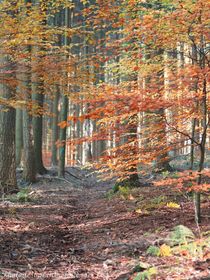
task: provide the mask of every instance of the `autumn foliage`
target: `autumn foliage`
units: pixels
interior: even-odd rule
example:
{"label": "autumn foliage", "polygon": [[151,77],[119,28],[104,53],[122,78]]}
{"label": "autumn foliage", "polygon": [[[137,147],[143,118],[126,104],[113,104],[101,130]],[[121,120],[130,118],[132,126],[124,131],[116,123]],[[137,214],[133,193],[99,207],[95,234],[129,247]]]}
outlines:
{"label": "autumn foliage", "polygon": [[[96,84],[90,85],[81,90],[82,104],[88,103],[88,112],[82,115],[78,119],[83,122],[87,119],[97,120],[98,130],[88,138],[79,139],[77,143],[88,141],[108,140],[107,148],[100,160],[98,167],[102,168],[103,172],[111,171],[111,176],[117,176],[125,178],[134,173],[153,167],[156,171],[167,169],[170,156],[182,148],[188,148],[202,155],[207,137],[208,123],[209,97],[207,93],[207,83],[209,79],[208,70],[209,65],[207,44],[208,32],[208,14],[209,2],[204,0],[194,2],[187,1],[149,1],[97,1],[96,5],[89,5],[84,11],[88,25],[94,29],[101,28],[105,34],[96,47],[100,50],[101,56],[93,54],[89,63],[98,71],[103,74],[103,79]],[[69,119],[74,120],[76,116],[70,116]],[[99,67],[103,63],[104,67]],[[100,63],[96,64],[97,59]]]}

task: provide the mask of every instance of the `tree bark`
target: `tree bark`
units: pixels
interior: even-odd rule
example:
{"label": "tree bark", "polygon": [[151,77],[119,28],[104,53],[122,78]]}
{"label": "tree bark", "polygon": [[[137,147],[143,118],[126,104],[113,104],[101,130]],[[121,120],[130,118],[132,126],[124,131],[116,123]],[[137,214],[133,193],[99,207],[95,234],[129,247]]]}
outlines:
{"label": "tree bark", "polygon": [[[65,167],[66,147],[66,134],[67,130],[66,125],[64,128],[60,128],[59,141],[62,145],[59,149],[59,161],[58,176],[60,177],[64,177],[65,175]],[[67,83],[64,87],[64,92],[62,93],[61,104],[61,114],[60,112],[61,117],[60,122],[66,121],[67,123],[67,117],[69,101],[67,96],[65,94],[65,90],[67,91],[69,90],[69,86],[68,81]],[[70,12],[68,8],[65,8],[63,12],[62,23],[63,26],[68,27],[70,26],[70,22],[72,19],[70,15]],[[62,45],[67,46],[68,44],[68,39],[66,35],[66,33],[61,40],[62,44]],[[66,79],[68,79],[68,73],[66,73]],[[66,56],[66,61],[68,58],[68,56]]]}
{"label": "tree bark", "polygon": [[56,143],[58,139],[58,105],[60,92],[59,91],[59,86],[56,86],[56,90],[54,95],[53,106],[53,111],[52,128],[52,166],[57,166],[58,162],[57,153],[57,147]]}
{"label": "tree bark", "polygon": [[[24,159],[23,178],[24,180],[29,183],[34,183],[36,180],[36,170],[35,159],[33,139],[33,133],[32,118],[27,109],[23,109],[23,132],[24,138],[23,136],[24,155]],[[29,102],[31,101],[30,94],[31,93],[28,93],[29,87],[29,83],[28,79],[25,83],[28,89],[25,94],[25,100]]]}
{"label": "tree bark", "polygon": [[[42,156],[42,148],[43,128],[43,115],[42,117],[43,112],[39,113],[41,114],[36,114],[36,111],[33,117],[33,122],[32,120],[33,126],[34,146],[35,158],[36,172],[40,174],[44,174],[48,172],[44,166]],[[32,90],[33,94],[32,95],[33,101],[36,106],[38,106],[38,109],[41,110],[43,109],[44,97],[43,91],[43,87],[41,84],[40,86],[36,84],[36,82],[32,84]]]}
{"label": "tree bark", "polygon": [[15,131],[16,145],[16,165],[17,167],[20,166],[22,157],[23,145],[23,123],[22,125],[23,119],[22,110],[20,109],[16,109],[16,127]]}
{"label": "tree bark", "polygon": [[[60,128],[59,141],[62,144],[59,149],[59,163],[58,176],[60,177],[64,177],[65,173],[65,163],[66,145],[66,127],[62,128]],[[68,104],[68,97],[64,95],[62,96],[61,107],[61,122],[65,121],[67,120]]]}
{"label": "tree bark", "polygon": [[[31,107],[27,107],[23,109],[23,143],[24,153],[23,178],[27,183],[32,183],[36,181],[36,169],[35,162],[34,145],[33,132],[32,117],[29,111]],[[31,92],[31,72],[30,61],[23,61],[18,68],[21,74],[19,74],[20,78],[20,84],[19,89],[20,87],[20,92],[24,94],[24,99],[27,105],[32,103]],[[30,60],[31,50],[30,46],[28,46],[26,51],[27,51],[29,56],[28,60]]]}
{"label": "tree bark", "polygon": [[[0,193],[5,194],[17,191],[16,172],[15,147],[15,109],[0,103]],[[3,74],[1,74],[0,79],[0,97],[2,100],[9,101],[10,98],[14,97],[14,92],[8,84],[8,78],[11,78],[10,74],[4,74],[4,71],[10,70],[11,63],[6,55],[1,54],[0,61],[0,68]]]}

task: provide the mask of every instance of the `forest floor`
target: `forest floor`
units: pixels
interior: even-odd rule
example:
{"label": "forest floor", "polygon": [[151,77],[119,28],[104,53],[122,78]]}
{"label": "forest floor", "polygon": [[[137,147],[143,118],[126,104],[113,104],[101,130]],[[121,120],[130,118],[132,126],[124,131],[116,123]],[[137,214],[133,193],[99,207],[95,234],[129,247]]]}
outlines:
{"label": "forest floor", "polygon": [[[80,280],[145,279],[151,275],[151,279],[177,279],[181,280],[198,279],[210,279],[210,255],[209,244],[203,243],[210,232],[209,222],[207,217],[210,204],[209,196],[203,199],[202,206],[203,220],[199,229],[194,222],[193,205],[190,198],[171,191],[170,189],[147,186],[129,192],[123,188],[118,194],[114,194],[111,190],[113,182],[98,182],[95,175],[87,171],[76,168],[70,168],[69,171],[74,177],[67,174],[67,180],[59,180],[49,176],[40,179],[38,183],[31,186],[26,192],[19,195],[18,200],[6,198],[0,204],[0,279],[27,279]],[[182,248],[179,246],[171,251],[170,247],[164,241],[173,227],[181,224],[187,226],[198,236],[201,230],[203,237],[197,238],[193,245],[193,251],[187,247]],[[155,245],[162,250],[160,254],[148,254],[148,248]]]}

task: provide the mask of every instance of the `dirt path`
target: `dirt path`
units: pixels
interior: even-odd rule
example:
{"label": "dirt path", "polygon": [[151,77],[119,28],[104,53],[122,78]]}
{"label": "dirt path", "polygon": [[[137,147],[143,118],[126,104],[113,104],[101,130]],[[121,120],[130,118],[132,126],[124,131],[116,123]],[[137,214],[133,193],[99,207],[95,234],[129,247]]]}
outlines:
{"label": "dirt path", "polygon": [[[182,212],[176,211],[171,211],[166,220],[166,210],[160,210],[149,215],[139,215],[135,210],[137,201],[128,201],[114,197],[108,200],[105,196],[111,185],[96,182],[94,176],[85,177],[85,172],[79,181],[70,184],[64,181],[46,179],[33,186],[32,194],[34,201],[22,204],[16,203],[2,202],[0,208],[1,215],[0,220],[0,279],[27,279],[80,280],[133,279],[128,274],[140,260],[144,261],[145,251],[148,246],[161,238],[161,229],[166,234],[167,230],[181,221],[186,225],[190,225],[192,221],[192,212],[182,208]],[[184,279],[184,269],[182,278],[176,278],[173,271],[155,279]],[[167,263],[163,260],[157,260],[167,267],[173,260],[167,259]],[[145,194],[150,192],[150,188],[144,188]],[[155,265],[156,260],[151,258],[152,263]],[[192,279],[202,279],[200,278],[188,278]]]}

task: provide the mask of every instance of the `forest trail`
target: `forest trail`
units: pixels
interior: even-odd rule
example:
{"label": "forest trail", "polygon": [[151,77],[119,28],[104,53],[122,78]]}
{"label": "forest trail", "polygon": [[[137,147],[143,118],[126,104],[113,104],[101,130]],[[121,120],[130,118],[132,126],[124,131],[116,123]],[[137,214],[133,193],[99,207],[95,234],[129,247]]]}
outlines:
{"label": "forest trail", "polygon": [[[141,215],[135,210],[137,206],[137,200],[132,197],[126,200],[118,196],[106,197],[113,184],[109,183],[97,182],[94,174],[92,175],[86,171],[79,171],[75,169],[69,169],[76,177],[72,177],[68,173],[66,179],[71,178],[72,183],[47,177],[31,187],[30,194],[32,201],[23,203],[5,201],[0,204],[1,215],[0,220],[0,265],[0,279],[30,279],[77,280],[83,279],[90,280],[133,279],[131,272],[140,261],[145,261],[164,268],[160,277],[154,279],[203,279],[201,278],[185,278],[186,268],[192,267],[192,275],[198,275],[197,271],[193,269],[193,263],[186,259],[182,264],[177,277],[177,270],[173,262],[173,256],[166,259],[145,256],[145,252],[149,245],[159,242],[173,226],[182,223],[190,226],[193,222],[193,209],[189,210],[189,205],[181,210],[173,209],[167,210],[163,208],[149,214],[145,213]],[[150,195],[150,187],[144,187],[141,191],[142,198]],[[155,196],[154,189],[151,195]],[[206,228],[206,223],[202,226]]]}

